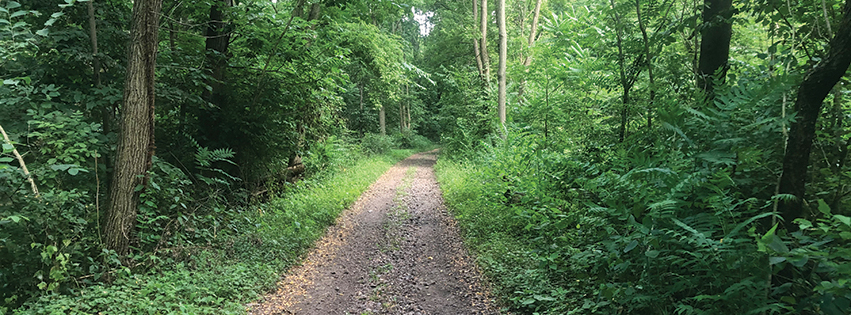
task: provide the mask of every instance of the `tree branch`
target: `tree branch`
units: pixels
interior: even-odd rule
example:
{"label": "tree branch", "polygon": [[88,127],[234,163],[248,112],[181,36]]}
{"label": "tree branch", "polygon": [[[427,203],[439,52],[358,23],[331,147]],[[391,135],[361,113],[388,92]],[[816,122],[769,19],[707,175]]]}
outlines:
{"label": "tree branch", "polygon": [[39,198],[39,192],[31,174],[28,170],[22,157],[12,143],[4,129],[0,125],[0,134],[1,132],[5,143],[13,147],[13,151],[12,152],[15,157],[18,161],[30,185],[35,197]]}

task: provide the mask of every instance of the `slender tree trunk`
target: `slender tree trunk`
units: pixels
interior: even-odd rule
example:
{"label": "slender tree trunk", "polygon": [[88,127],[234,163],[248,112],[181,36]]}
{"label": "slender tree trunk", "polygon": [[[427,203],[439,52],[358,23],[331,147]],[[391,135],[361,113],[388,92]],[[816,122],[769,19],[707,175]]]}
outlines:
{"label": "slender tree trunk", "polygon": [[732,0],[704,0],[703,16],[704,28],[702,32],[698,65],[698,74],[697,83],[699,88],[703,89],[710,98],[712,97],[714,88],[714,77],[717,71],[723,81],[728,67],[729,49],[732,32],[732,24],[730,20],[733,14],[732,5]]}
{"label": "slender tree trunk", "polygon": [[175,27],[173,22],[169,21],[168,20],[169,36],[169,47],[170,51],[175,51],[176,49],[176,33],[174,30]]}
{"label": "slender tree trunk", "polygon": [[410,103],[409,87],[410,86],[406,85],[406,97],[407,103],[405,109],[407,117],[406,124],[406,129],[410,130],[411,128],[411,122]]}
{"label": "slender tree trunk", "polygon": [[626,135],[626,126],[628,122],[627,116],[628,114],[629,92],[631,86],[626,74],[626,64],[623,49],[623,42],[620,17],[616,9],[616,5],[614,0],[610,0],[614,19],[616,24],[616,41],[618,52],[619,75],[620,81],[623,91],[622,98],[621,121],[619,129],[619,142],[623,142]]}
{"label": "slender tree trunk", "polygon": [[39,192],[36,184],[23,159],[21,155],[14,146],[11,141],[4,129],[0,125],[0,135],[2,135],[3,143],[7,145],[12,147],[12,153],[18,162],[23,173],[30,185],[34,196],[37,198],[41,196]]}
{"label": "slender tree trunk", "polygon": [[[477,68],[479,76],[484,80],[484,72],[479,41],[478,37],[477,39],[473,40],[474,44],[475,55]],[[473,18],[474,24],[477,24],[475,28],[478,32],[479,23],[478,14],[478,0],[473,0]]]}
{"label": "slender tree trunk", "polygon": [[199,121],[203,137],[209,140],[208,146],[220,140],[221,122],[221,115],[217,113],[227,103],[224,91],[226,76],[226,68],[228,60],[228,48],[230,41],[230,35],[223,10],[233,5],[232,0],[216,0],[210,7],[209,20],[205,33],[206,64],[211,73],[211,78],[205,82],[211,87],[210,91],[205,88],[202,92],[202,98],[213,105],[217,109],[212,112],[198,113]]}
{"label": "slender tree trunk", "polygon": [[400,101],[399,104],[399,132],[401,132],[401,133],[405,132],[405,103]]}
{"label": "slender tree trunk", "polygon": [[110,206],[106,214],[106,221],[104,227],[104,240],[106,247],[122,255],[128,253],[130,240],[135,222],[140,191],[137,186],[145,187],[155,148],[154,143],[155,70],[158,41],[159,16],[163,0],[136,0],[133,6],[131,36],[122,112],[122,122],[116,152],[115,163],[110,198]]}
{"label": "slender tree trunk", "polygon": [[487,0],[481,0],[481,14],[480,19],[481,43],[480,45],[481,53],[480,53],[484,69],[483,73],[485,85],[489,87],[490,77],[490,64],[487,45],[487,29],[489,12],[487,8]]}
{"label": "slender tree trunk", "polygon": [[[534,45],[537,34],[537,30],[540,12],[543,0],[537,0],[533,15],[531,26],[531,30],[528,38],[527,45],[528,51],[523,63],[525,73],[529,72],[533,56],[532,49]],[[522,97],[525,92],[526,82],[526,78],[524,77],[520,84],[518,90],[518,94],[517,99],[519,103],[523,101]]]}
{"label": "slender tree trunk", "polygon": [[499,57],[498,80],[498,111],[500,126],[501,137],[505,140],[507,136],[506,119],[506,74],[507,52],[507,36],[505,12],[505,0],[498,0],[497,14],[499,31]]}
{"label": "slender tree trunk", "polygon": [[652,113],[654,108],[654,104],[656,92],[655,81],[653,73],[653,63],[652,65],[653,54],[650,48],[650,44],[645,25],[642,18],[640,0],[635,0],[637,18],[640,30],[642,34],[646,60],[646,66],[648,71],[649,95],[647,114],[647,129],[651,128],[652,124]]}
{"label": "slender tree trunk", "polygon": [[830,20],[828,14],[827,8],[825,0],[821,0],[822,10],[823,15],[825,22],[828,34],[828,36],[833,37],[833,33]]}
{"label": "slender tree trunk", "polygon": [[385,115],[386,117],[385,106],[381,105],[379,113],[380,135],[386,135],[386,124]]}
{"label": "slender tree trunk", "polygon": [[92,49],[92,59],[94,74],[94,78],[95,86],[101,86],[101,66],[100,61],[98,55],[98,43],[97,36],[96,19],[94,7],[94,0],[90,0],[87,4],[89,19],[89,31]]}
{"label": "slender tree trunk", "polygon": [[782,201],[779,208],[787,229],[792,230],[797,230],[797,226],[791,222],[803,215],[803,205],[806,189],[806,175],[817,122],[824,99],[830,91],[847,71],[851,62],[851,2],[846,1],[843,10],[843,17],[837,29],[836,34],[829,43],[829,50],[826,56],[813,68],[808,71],[799,87],[796,101],[794,106],[797,113],[796,120],[790,124],[789,136],[786,153],[783,162],[783,169],[780,181],[779,193],[795,195],[795,200]]}
{"label": "slender tree trunk", "polygon": [[[529,35],[527,43],[529,51],[524,61],[523,65],[528,68],[531,64],[532,60],[532,55],[531,50],[534,45],[536,39],[538,23],[540,14],[540,10],[542,6],[543,0],[537,0],[533,15],[531,27],[531,31]],[[528,72],[528,69],[525,70]]]}

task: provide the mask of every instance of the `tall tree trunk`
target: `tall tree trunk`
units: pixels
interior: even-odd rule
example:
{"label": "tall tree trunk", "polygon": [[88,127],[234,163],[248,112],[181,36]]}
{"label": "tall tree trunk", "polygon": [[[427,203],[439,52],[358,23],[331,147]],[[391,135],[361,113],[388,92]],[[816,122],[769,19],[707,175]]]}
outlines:
{"label": "tall tree trunk", "polygon": [[364,86],[363,82],[359,82],[358,86],[359,92],[359,108],[362,112],[363,109],[364,99]]}
{"label": "tall tree trunk", "polygon": [[95,86],[101,86],[101,66],[100,61],[98,55],[98,43],[97,36],[96,19],[94,7],[94,0],[90,0],[87,4],[89,19],[89,31],[92,49],[92,62],[94,73],[94,80]]}
{"label": "tall tree trunk", "polygon": [[[222,106],[226,106],[224,87],[224,82],[226,78],[226,68],[228,60],[228,48],[230,41],[230,34],[228,29],[228,25],[224,20],[224,9],[233,5],[232,0],[218,0],[212,3],[209,16],[210,18],[205,31],[205,38],[206,64],[211,73],[210,79],[205,83],[212,88],[210,90],[204,89],[202,93],[202,98],[213,105],[217,109],[212,112],[198,114],[200,124],[203,136],[211,142],[215,142],[220,140],[221,125],[221,115],[217,113]],[[212,145],[212,143],[207,143],[207,145]]]}
{"label": "tall tree trunk", "polygon": [[783,168],[780,182],[779,193],[795,195],[795,200],[788,200],[781,202],[779,209],[787,229],[792,230],[798,229],[791,221],[803,215],[803,203],[805,195],[806,175],[817,122],[824,99],[830,91],[847,71],[851,62],[851,2],[846,1],[843,10],[843,17],[829,45],[829,50],[826,56],[814,67],[807,72],[803,81],[799,87],[795,107],[797,114],[796,119],[790,126],[787,148],[783,161]]}
{"label": "tall tree trunk", "polygon": [[[478,73],[480,77],[484,80],[484,73],[483,64],[482,60],[480,47],[478,38],[477,37],[474,41],[474,46],[476,62]],[[475,28],[478,32],[479,25],[478,12],[478,0],[473,0],[473,18],[474,24],[476,24]]]}
{"label": "tall tree trunk", "polygon": [[386,120],[385,116],[386,116],[385,108],[382,104],[380,107],[379,115],[380,133],[382,136],[386,135]]}
{"label": "tall tree trunk", "polygon": [[625,56],[623,50],[623,44],[621,24],[620,17],[617,11],[616,5],[614,0],[610,0],[614,21],[615,19],[616,35],[616,41],[618,52],[619,76],[620,82],[623,90],[622,99],[621,121],[618,134],[619,142],[623,142],[626,135],[626,126],[628,122],[627,116],[628,114],[629,92],[631,85],[627,77]]}
{"label": "tall tree trunk", "polygon": [[499,48],[498,83],[498,111],[500,126],[500,132],[503,139],[507,138],[506,119],[506,74],[507,52],[507,35],[505,13],[505,0],[498,0],[497,15],[499,31]]}
{"label": "tall tree trunk", "polygon": [[523,65],[528,68],[531,64],[532,60],[532,55],[531,50],[535,42],[537,34],[537,30],[540,13],[541,8],[543,0],[537,0],[533,15],[531,27],[531,31],[529,35],[527,43],[529,51],[524,61]]}
{"label": "tall tree trunk", "polygon": [[484,70],[483,73],[483,79],[486,86],[489,86],[490,72],[490,64],[487,46],[487,28],[489,12],[487,8],[487,0],[481,0],[480,28],[481,34],[480,45],[481,53],[480,53],[482,60]]}
{"label": "tall tree trunk", "polygon": [[155,148],[154,143],[155,70],[158,41],[159,16],[163,0],[135,0],[132,13],[133,21],[130,32],[131,38],[123,102],[121,131],[118,139],[110,198],[110,206],[106,214],[106,221],[104,227],[104,240],[106,247],[122,255],[128,252],[130,239],[135,222],[140,191],[135,188],[147,184],[147,172],[150,168]]}
{"label": "tall tree trunk", "polygon": [[639,26],[642,35],[644,46],[644,51],[646,59],[645,61],[648,72],[649,94],[647,113],[647,129],[651,128],[652,124],[652,112],[654,108],[654,104],[656,92],[655,81],[653,73],[653,63],[652,65],[653,54],[650,48],[650,44],[645,25],[642,18],[640,0],[635,0],[636,13]]}
{"label": "tall tree trunk", "polygon": [[[529,35],[527,43],[528,50],[528,54],[525,58],[523,64],[525,68],[524,70],[527,74],[531,65],[533,55],[532,50],[537,34],[537,29],[540,12],[543,0],[537,0],[533,15],[530,34]],[[525,91],[526,81],[526,77],[522,80],[518,89],[518,94],[517,98],[518,102],[522,102],[522,97]]]}
{"label": "tall tree trunk", "polygon": [[399,107],[399,116],[400,120],[399,125],[399,129],[400,133],[403,133],[405,129],[405,125],[404,102],[401,102],[400,100]]}
{"label": "tall tree trunk", "polygon": [[701,39],[697,82],[699,88],[703,89],[710,98],[712,97],[714,88],[714,77],[717,71],[720,75],[720,78],[724,78],[728,67],[729,49],[732,32],[732,24],[730,20],[733,14],[732,5],[732,0],[704,0],[703,17],[704,26]]}

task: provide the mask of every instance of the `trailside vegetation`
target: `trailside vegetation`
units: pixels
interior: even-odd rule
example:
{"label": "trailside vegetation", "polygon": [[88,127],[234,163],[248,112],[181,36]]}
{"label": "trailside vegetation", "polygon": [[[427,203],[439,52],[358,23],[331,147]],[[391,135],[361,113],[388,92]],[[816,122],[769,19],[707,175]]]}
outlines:
{"label": "trailside vegetation", "polygon": [[[424,67],[438,84],[422,97],[438,105],[444,155],[438,163],[438,177],[446,199],[499,298],[515,314],[847,314],[851,308],[851,213],[849,151],[848,49],[850,6],[846,1],[692,1],[658,0],[520,1],[505,2],[508,31],[507,116],[503,130],[502,91],[491,88],[483,75],[481,36],[502,40],[503,32],[483,34],[469,2],[450,5],[435,1],[436,30],[426,40]],[[502,58],[502,49],[485,52]],[[540,32],[532,25],[540,13]],[[471,43],[454,49],[451,43]]]}
{"label": "trailside vegetation", "polygon": [[[297,1],[53,0],[18,1],[4,0],[0,2],[0,129],[3,135],[0,157],[0,313],[42,314],[243,313],[242,305],[273,285],[277,275],[295,262],[334,218],[391,165],[412,151],[431,148],[431,140],[419,134],[425,120],[423,104],[415,97],[429,85],[429,75],[413,64],[422,35],[412,16],[415,3],[395,4],[366,1]],[[391,132],[379,136],[378,109],[386,107]]]}
{"label": "trailside vegetation", "polygon": [[851,1],[845,0],[569,0],[320,0],[61,0],[0,1],[0,313],[237,313],[300,255],[348,203],[401,154],[396,148],[425,149],[438,140],[443,148],[437,172],[448,203],[504,308],[518,314],[848,314],[851,309],[851,106],[847,73],[851,59]]}

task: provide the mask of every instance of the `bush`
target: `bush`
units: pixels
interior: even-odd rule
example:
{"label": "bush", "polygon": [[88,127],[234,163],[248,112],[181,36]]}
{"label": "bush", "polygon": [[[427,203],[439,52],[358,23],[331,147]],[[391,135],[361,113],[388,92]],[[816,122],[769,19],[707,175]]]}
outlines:
{"label": "bush", "polygon": [[365,153],[370,154],[383,154],[387,153],[396,146],[393,138],[389,136],[376,134],[366,134],[361,140],[361,146]]}
{"label": "bush", "polygon": [[424,151],[429,149],[434,146],[432,142],[424,136],[408,131],[400,133],[395,133],[393,137],[395,143],[399,144],[399,147],[403,149],[411,149],[417,151]]}

